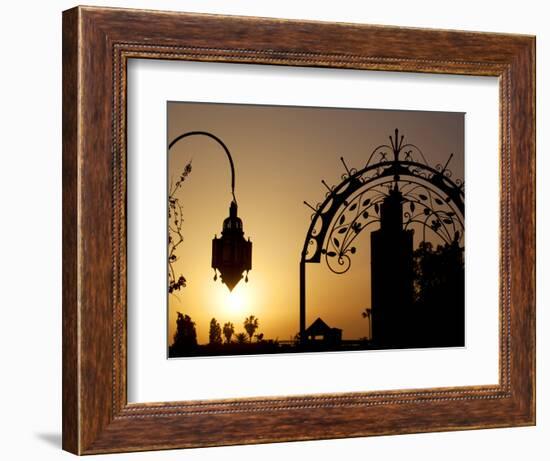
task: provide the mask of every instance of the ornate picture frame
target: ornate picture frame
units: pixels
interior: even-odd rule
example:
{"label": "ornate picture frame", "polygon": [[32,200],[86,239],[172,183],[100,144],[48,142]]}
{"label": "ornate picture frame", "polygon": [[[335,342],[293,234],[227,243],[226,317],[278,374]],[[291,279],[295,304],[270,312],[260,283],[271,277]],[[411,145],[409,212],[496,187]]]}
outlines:
{"label": "ornate picture frame", "polygon": [[[63,13],[63,449],[76,454],[88,454],[300,440],[535,425],[535,38],[530,36],[329,23],[88,7],[76,7]],[[497,385],[379,391],[144,403],[127,403],[126,206],[127,64],[130,59],[197,61],[461,75],[491,76],[499,78],[500,111],[499,122],[500,193],[499,380]]]}

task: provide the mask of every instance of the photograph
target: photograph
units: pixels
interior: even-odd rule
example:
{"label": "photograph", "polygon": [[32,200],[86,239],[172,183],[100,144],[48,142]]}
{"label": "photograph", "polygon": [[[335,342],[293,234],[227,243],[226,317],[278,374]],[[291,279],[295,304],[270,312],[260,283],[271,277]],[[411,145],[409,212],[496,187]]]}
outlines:
{"label": "photograph", "polygon": [[458,112],[395,110],[167,101],[167,313],[167,349],[169,358],[453,347],[465,347],[465,114]]}

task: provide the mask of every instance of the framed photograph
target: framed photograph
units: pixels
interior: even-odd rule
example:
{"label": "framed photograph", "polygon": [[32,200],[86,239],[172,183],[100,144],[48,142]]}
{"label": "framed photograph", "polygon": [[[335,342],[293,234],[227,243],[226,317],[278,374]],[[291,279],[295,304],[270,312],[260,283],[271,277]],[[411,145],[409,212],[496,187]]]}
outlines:
{"label": "framed photograph", "polygon": [[63,449],[78,454],[85,454],[528,425],[535,425],[535,38],[526,36],[88,7],[77,7],[63,13]]}

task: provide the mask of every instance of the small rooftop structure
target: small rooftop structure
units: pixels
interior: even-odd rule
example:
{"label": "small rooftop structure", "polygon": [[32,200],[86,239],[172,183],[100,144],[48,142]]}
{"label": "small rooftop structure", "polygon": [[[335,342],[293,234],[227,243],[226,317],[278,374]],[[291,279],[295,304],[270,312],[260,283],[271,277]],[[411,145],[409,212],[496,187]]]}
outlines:
{"label": "small rooftop structure", "polygon": [[342,330],[338,328],[333,328],[328,326],[321,318],[317,318],[305,331],[305,337],[306,341],[311,342],[320,342],[333,344],[337,344],[341,343],[342,339]]}

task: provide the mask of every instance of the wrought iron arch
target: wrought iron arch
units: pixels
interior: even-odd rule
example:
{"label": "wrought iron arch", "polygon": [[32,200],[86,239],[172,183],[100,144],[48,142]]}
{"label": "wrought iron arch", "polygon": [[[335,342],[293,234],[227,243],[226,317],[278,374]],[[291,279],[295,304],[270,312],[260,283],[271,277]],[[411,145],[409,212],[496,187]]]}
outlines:
{"label": "wrought iron arch", "polygon": [[431,232],[445,243],[464,243],[464,182],[460,179],[454,179],[448,167],[453,155],[451,153],[445,165],[430,166],[420,148],[413,144],[404,142],[404,138],[396,128],[394,136],[389,136],[390,144],[382,144],[374,149],[364,167],[358,170],[348,168],[344,158],[340,158],[345,170],[339,185],[331,187],[322,179],[327,191],[323,200],[314,206],[303,201],[313,212],[301,254],[300,265],[300,339],[304,343],[306,291],[306,263],[320,263],[324,257],[329,269],[336,274],[346,273],[351,268],[351,255],[356,254],[355,240],[362,231],[380,222],[380,205],[391,189],[398,189],[402,195],[405,207],[403,215],[405,228],[422,228],[424,241],[427,237],[426,233]]}

